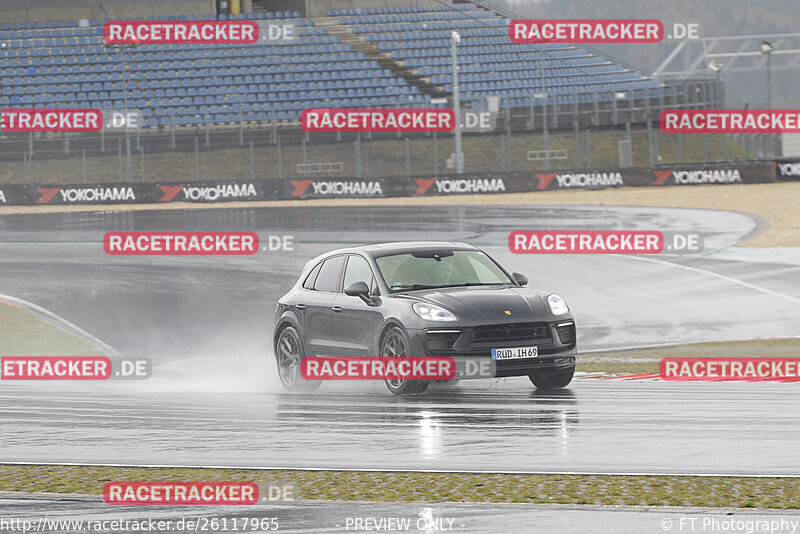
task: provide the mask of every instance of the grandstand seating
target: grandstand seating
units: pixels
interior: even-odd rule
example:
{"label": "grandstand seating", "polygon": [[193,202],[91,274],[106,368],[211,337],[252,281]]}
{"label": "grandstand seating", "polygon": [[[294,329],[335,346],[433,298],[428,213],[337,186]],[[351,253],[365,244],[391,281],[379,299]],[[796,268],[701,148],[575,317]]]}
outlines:
{"label": "grandstand seating", "polygon": [[[1,24],[0,29],[0,81],[0,107],[90,107],[104,109],[142,109],[146,126],[217,124],[298,120],[303,107],[374,107],[430,105],[431,96],[311,20],[289,11],[278,13],[252,13],[240,15],[238,19],[290,20],[299,27],[299,38],[290,43],[259,45],[220,45],[148,44],[121,47],[104,45],[102,20],[94,19],[83,25],[74,20]],[[526,45],[508,43],[506,19],[470,4],[451,6],[409,6],[330,10],[328,14],[398,62],[451,93],[452,79],[449,39],[451,29],[457,29],[464,38],[458,48],[463,101],[478,101],[490,95],[507,96],[511,106],[528,106],[534,92],[545,92],[553,99],[580,93],[582,102],[597,94],[613,99],[613,91],[660,88],[659,84],[632,70],[576,46],[556,44]],[[214,16],[177,16],[167,20],[204,20]],[[238,18],[221,14],[220,19]]]}
{"label": "grandstand seating", "polygon": [[[89,27],[80,27],[77,21],[5,24],[0,29],[0,55],[5,57],[0,71],[1,84],[0,107],[92,107],[104,109],[123,109],[126,103],[129,109],[143,109],[145,126],[240,122],[297,120],[304,107],[367,107],[383,105],[423,105],[430,98],[352,48],[295,12],[250,14],[240,17],[251,19],[291,19],[299,28],[299,38],[290,44],[250,45],[223,45],[145,44],[132,47],[110,47],[103,44],[103,21],[91,19]],[[168,17],[172,20],[200,20],[211,17]]]}
{"label": "grandstand seating", "polygon": [[447,92],[452,92],[452,65],[450,39],[452,30],[458,31],[462,39],[458,46],[459,78],[462,101],[479,101],[492,94],[507,97],[511,107],[529,106],[533,93],[546,94],[548,102],[572,102],[577,94],[580,102],[590,102],[594,97],[602,101],[616,98],[615,93],[637,90],[662,90],[660,84],[623,65],[608,60],[586,49],[574,45],[553,43],[527,44],[510,43],[508,36],[508,20],[472,4],[457,4],[453,6],[433,6],[381,7],[353,9],[330,9],[327,14],[338,18],[340,23],[351,27],[354,33],[361,34],[410,68],[415,68],[420,75],[429,76],[434,84],[443,85]]}

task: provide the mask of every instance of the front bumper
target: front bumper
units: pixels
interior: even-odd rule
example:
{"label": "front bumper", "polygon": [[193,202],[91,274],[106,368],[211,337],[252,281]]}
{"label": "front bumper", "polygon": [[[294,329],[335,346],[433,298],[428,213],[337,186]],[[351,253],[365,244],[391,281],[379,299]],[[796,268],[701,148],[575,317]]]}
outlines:
{"label": "front bumper", "polygon": [[[577,356],[575,324],[573,319],[568,318],[557,321],[543,322],[510,323],[506,325],[478,325],[428,328],[408,331],[414,353],[429,356],[448,356],[454,358],[459,369],[463,368],[466,360],[490,364],[492,376],[499,377],[524,376],[539,370],[549,370],[566,369],[575,365]],[[491,353],[492,349],[524,347],[536,346],[538,350],[538,357],[496,361],[492,359]],[[477,376],[459,376],[459,378],[486,378],[482,373]]]}

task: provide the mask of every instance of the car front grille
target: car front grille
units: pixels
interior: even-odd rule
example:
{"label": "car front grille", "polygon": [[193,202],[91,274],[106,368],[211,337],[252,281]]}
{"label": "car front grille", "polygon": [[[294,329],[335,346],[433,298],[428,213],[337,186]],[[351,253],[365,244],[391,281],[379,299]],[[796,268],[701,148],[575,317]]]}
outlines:
{"label": "car front grille", "polygon": [[550,328],[548,324],[543,322],[533,322],[529,323],[510,323],[478,326],[473,329],[473,343],[510,343],[526,341],[545,342],[551,342]]}

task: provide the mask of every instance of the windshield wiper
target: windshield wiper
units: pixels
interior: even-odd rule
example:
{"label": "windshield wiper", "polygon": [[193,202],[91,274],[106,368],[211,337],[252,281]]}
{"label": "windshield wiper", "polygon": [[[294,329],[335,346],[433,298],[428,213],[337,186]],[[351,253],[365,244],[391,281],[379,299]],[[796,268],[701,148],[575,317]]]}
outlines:
{"label": "windshield wiper", "polygon": [[464,283],[456,284],[451,284],[439,286],[436,286],[440,288],[459,287],[482,286],[508,285],[504,283],[491,283],[469,282]]}
{"label": "windshield wiper", "polygon": [[423,289],[433,289],[439,286],[437,286],[418,284],[401,284],[392,287],[391,289],[394,291],[420,290]]}

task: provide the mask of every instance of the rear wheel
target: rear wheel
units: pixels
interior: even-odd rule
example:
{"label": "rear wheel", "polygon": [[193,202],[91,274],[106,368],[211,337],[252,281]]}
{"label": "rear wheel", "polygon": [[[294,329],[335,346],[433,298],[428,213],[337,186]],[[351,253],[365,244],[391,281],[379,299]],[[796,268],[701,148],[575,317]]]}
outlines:
{"label": "rear wheel", "polygon": [[545,390],[560,389],[565,387],[572,381],[575,369],[574,365],[568,368],[553,370],[542,370],[532,372],[529,376],[532,383],[540,390]]}
{"label": "rear wheel", "polygon": [[302,360],[305,356],[302,344],[297,330],[291,326],[287,326],[281,331],[276,344],[276,360],[279,378],[284,388],[290,391],[312,391],[317,389],[322,385],[320,381],[304,379],[301,375],[300,365]]}
{"label": "rear wheel", "polygon": [[[385,334],[381,343],[381,356],[388,357],[405,357],[409,356],[408,351],[409,344],[404,333],[400,328],[394,327]],[[428,388],[429,383],[425,381],[396,379],[398,380],[385,380],[386,385],[391,392],[396,395],[421,394]]]}

